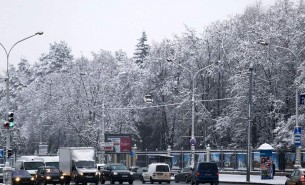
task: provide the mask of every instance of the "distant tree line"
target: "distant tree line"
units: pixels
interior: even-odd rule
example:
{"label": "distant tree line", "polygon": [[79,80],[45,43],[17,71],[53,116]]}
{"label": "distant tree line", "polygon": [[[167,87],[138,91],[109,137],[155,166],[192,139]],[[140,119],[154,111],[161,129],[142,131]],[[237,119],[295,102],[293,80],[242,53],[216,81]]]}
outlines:
{"label": "distant tree line", "polygon": [[[235,148],[246,149],[247,140],[249,81],[249,66],[253,63],[252,147],[256,148],[264,143],[269,143],[278,150],[287,150],[294,149],[293,134],[296,118],[296,104],[295,96],[296,88],[303,93],[305,89],[305,38],[305,6],[303,1],[278,0],[274,5],[266,8],[259,2],[250,6],[241,14],[231,18],[213,23],[200,32],[188,27],[185,28],[185,32],[157,43],[147,44],[148,37],[144,31],[135,49],[134,57],[129,58],[125,52],[120,50],[113,53],[102,50],[93,53],[93,60],[85,57],[74,58],[67,43],[62,42],[50,44],[50,52],[42,54],[36,64],[22,59],[17,66],[9,66],[10,82],[10,109],[15,112],[15,126],[12,130],[12,146],[20,154],[32,154],[37,148],[42,133],[42,142],[48,142],[50,152],[56,152],[60,146],[91,146],[99,148],[102,125],[104,121],[106,133],[131,133],[139,150],[165,150],[169,144],[174,150],[189,149],[189,137],[191,133],[192,107],[192,87],[194,82],[195,106],[195,125],[196,147],[203,149],[208,143],[213,148]],[[4,117],[6,111],[5,84],[0,85],[0,116]],[[304,107],[299,106],[299,125],[304,128]],[[148,94],[153,97],[153,104],[146,104],[142,97]],[[3,139],[5,130],[1,130]],[[1,145],[5,146],[4,138]]]}

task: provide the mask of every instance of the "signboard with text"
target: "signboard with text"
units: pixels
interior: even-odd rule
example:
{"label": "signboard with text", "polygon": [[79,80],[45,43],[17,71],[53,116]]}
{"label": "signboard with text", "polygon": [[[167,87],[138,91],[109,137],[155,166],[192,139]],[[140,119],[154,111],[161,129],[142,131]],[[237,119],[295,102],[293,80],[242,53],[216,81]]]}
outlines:
{"label": "signboard with text", "polygon": [[302,136],[302,130],[300,126],[295,126],[294,129],[294,143],[296,147],[300,147],[301,146]]}
{"label": "signboard with text", "polygon": [[301,105],[305,105],[305,94],[300,94],[300,100],[299,104]]}
{"label": "signboard with text", "polygon": [[113,143],[113,151],[117,153],[129,153],[131,150],[131,135],[129,134],[107,134],[105,135],[106,139],[106,142],[109,142]]}

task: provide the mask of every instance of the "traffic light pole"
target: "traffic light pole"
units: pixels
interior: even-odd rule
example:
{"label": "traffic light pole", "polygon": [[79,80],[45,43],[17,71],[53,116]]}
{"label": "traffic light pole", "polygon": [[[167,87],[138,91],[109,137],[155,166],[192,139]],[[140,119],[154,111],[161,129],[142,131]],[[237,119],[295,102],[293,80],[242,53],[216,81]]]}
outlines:
{"label": "traffic light pole", "polygon": [[[7,122],[8,121],[9,115],[9,57],[12,50],[17,44],[26,40],[37,35],[41,35],[44,33],[42,32],[38,32],[34,34],[18,41],[15,43],[13,45],[8,51],[6,49],[2,43],[0,43],[0,46],[4,49],[6,56],[7,70],[6,68],[7,75],[6,73],[7,77],[5,80],[6,82],[6,112],[5,116]],[[8,149],[10,149],[10,129],[8,128],[6,132],[6,157],[5,162],[7,162],[8,158]]]}
{"label": "traffic light pole", "polygon": [[[8,122],[9,112],[9,81],[8,70],[7,73],[7,77],[5,81],[6,81],[6,119]],[[10,130],[8,127],[6,130],[6,141],[5,162],[8,162],[8,150],[9,150],[11,145],[10,142]]]}

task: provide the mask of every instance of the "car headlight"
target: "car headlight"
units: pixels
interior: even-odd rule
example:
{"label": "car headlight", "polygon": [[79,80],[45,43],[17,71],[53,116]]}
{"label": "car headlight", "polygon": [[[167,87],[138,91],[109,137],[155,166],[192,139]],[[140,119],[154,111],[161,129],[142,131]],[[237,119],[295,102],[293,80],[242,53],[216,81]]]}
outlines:
{"label": "car headlight", "polygon": [[130,175],[133,175],[135,173],[131,172],[130,171]]}
{"label": "car headlight", "polygon": [[31,177],[31,181],[34,181],[36,179],[33,177]]}
{"label": "car headlight", "polygon": [[118,175],[118,173],[117,172],[113,172],[113,175]]}
{"label": "car headlight", "polygon": [[20,177],[16,177],[15,181],[17,181],[17,182],[21,180]]}
{"label": "car headlight", "polygon": [[100,175],[100,172],[96,172],[95,175]]}
{"label": "car headlight", "polygon": [[60,179],[64,179],[64,176],[60,176]]}
{"label": "car headlight", "polygon": [[82,177],[83,173],[84,172],[79,172],[79,176],[80,174]]}
{"label": "car headlight", "polygon": [[50,176],[46,176],[46,179],[49,180],[52,178]]}

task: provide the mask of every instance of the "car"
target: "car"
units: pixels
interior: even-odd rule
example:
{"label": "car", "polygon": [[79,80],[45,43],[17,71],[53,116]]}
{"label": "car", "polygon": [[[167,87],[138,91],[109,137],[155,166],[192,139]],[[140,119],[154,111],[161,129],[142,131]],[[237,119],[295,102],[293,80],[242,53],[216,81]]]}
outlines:
{"label": "car", "polygon": [[296,185],[301,185],[305,184],[305,169],[303,168],[298,168],[300,169],[296,169],[290,174],[285,176],[287,177],[285,184],[286,185],[290,185],[294,184],[292,185],[298,184]]}
{"label": "car", "polygon": [[153,163],[149,165],[148,168],[147,172],[145,172],[141,175],[143,176],[142,181],[143,185],[146,182],[150,182],[152,185],[154,182],[158,182],[160,185],[163,181],[164,182],[170,183],[171,179],[171,173],[169,165],[165,163]]}
{"label": "car", "polygon": [[104,163],[97,163],[96,165],[98,170],[104,169],[105,165]]}
{"label": "car", "polygon": [[143,172],[147,172],[148,168],[149,167],[141,167],[139,168],[138,168],[136,172],[134,174],[134,179],[137,180],[141,180],[141,182],[143,177],[142,176]]}
{"label": "car", "polygon": [[115,182],[119,182],[121,184],[124,182],[128,182],[129,184],[133,184],[134,179],[133,172],[129,171],[127,167],[123,164],[119,163],[110,163],[105,165],[104,169],[100,170],[101,173],[100,178],[101,183],[104,184],[106,180],[107,181],[110,181],[111,184],[115,184]]}
{"label": "car", "polygon": [[43,185],[50,184],[59,184],[63,185],[64,183],[64,177],[57,167],[53,166],[43,166],[39,167],[36,173],[36,184],[38,185],[42,183]]}
{"label": "car", "polygon": [[194,185],[194,184],[198,185],[200,183],[209,183],[212,185],[218,185],[219,183],[219,173],[217,163],[213,162],[200,162],[195,165],[195,168],[192,169],[191,184]]}
{"label": "car", "polygon": [[30,175],[30,173],[28,171],[24,170],[13,170],[12,173],[12,185],[19,185],[24,184],[31,185],[35,185],[36,182],[34,177]]}
{"label": "car", "polygon": [[3,183],[3,166],[0,166],[0,183]]}
{"label": "car", "polygon": [[191,181],[192,173],[192,171],[190,167],[186,167],[176,174],[175,173],[174,179],[176,183],[177,183],[181,181],[188,183]]}

